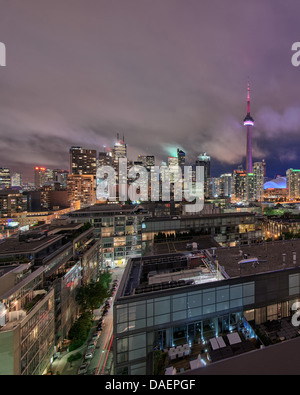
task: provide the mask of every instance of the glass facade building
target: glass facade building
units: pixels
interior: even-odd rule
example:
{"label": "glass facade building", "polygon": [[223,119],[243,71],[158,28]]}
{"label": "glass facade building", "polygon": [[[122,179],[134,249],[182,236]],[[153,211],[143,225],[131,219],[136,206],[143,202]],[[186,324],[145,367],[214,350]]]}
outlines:
{"label": "glass facade building", "polygon": [[138,294],[133,291],[128,295],[127,289],[135,287],[132,277],[131,266],[135,260],[128,264],[118,291],[114,306],[114,347],[115,369],[116,374],[153,374],[153,350],[158,349],[166,349],[185,343],[192,345],[230,331],[242,321],[260,324],[268,320],[290,317],[293,303],[299,300],[300,294],[300,267],[290,268],[283,271],[278,271],[234,278],[230,278],[204,284],[200,284]]}

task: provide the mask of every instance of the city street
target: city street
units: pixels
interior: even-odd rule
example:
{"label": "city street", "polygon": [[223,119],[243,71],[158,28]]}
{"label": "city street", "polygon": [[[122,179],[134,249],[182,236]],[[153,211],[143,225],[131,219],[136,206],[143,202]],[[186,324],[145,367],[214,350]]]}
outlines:
{"label": "city street", "polygon": [[[112,347],[113,333],[113,304],[116,293],[113,296],[113,298],[110,309],[104,319],[104,323],[102,326],[102,331],[98,341],[96,349],[88,370],[88,374],[104,375],[108,375],[113,374],[113,357],[111,347]],[[120,282],[125,268],[121,267],[123,268],[111,269],[112,275],[112,281],[116,279]],[[96,323],[101,316],[101,309],[95,311]]]}
{"label": "city street", "polygon": [[[113,355],[112,351],[113,329],[113,304],[116,293],[115,293],[112,298],[111,306],[103,320],[102,331],[99,337],[93,357],[90,361],[87,373],[89,375],[109,375],[113,374]],[[69,375],[76,375],[79,368],[84,361],[84,355],[87,349],[87,345],[97,326],[97,324],[102,315],[102,307],[94,311],[95,319],[93,326],[90,332],[90,335],[84,345],[71,353],[63,353],[60,358],[55,360],[52,364],[51,371],[52,369],[52,374]],[[124,272],[124,267],[113,269],[111,269],[113,282],[116,278],[120,282],[121,279]],[[80,360],[72,362],[72,364],[68,363],[67,360],[70,355],[78,353],[79,351],[83,356]]]}

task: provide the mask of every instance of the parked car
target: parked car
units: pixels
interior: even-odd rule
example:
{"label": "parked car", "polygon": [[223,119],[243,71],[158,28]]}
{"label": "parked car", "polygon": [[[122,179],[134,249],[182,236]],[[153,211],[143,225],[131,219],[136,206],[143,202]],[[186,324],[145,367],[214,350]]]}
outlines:
{"label": "parked car", "polygon": [[95,347],[95,342],[94,341],[90,341],[87,348],[88,348],[88,350],[94,349]]}
{"label": "parked car", "polygon": [[80,366],[78,370],[78,374],[81,375],[86,374],[88,369],[89,363],[86,362],[84,363]]}
{"label": "parked car", "polygon": [[108,309],[104,309],[102,314],[103,316],[107,315],[108,311]]}
{"label": "parked car", "polygon": [[93,351],[87,351],[84,356],[84,359],[87,360],[94,358],[93,357],[93,353],[94,355]]}
{"label": "parked car", "polygon": [[92,336],[92,340],[94,341],[98,340],[99,336],[99,333],[95,332],[94,332]]}

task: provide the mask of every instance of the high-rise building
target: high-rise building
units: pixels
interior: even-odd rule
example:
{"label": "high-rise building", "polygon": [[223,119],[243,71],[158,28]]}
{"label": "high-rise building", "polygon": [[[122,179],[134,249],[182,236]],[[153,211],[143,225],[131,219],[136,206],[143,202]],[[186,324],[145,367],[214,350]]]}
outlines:
{"label": "high-rise building", "polygon": [[293,169],[291,168],[286,171],[288,194],[289,199],[293,200],[297,200],[300,199],[300,169]]}
{"label": "high-rise building", "polygon": [[99,152],[98,155],[98,166],[112,166],[113,161],[112,158],[112,153],[108,151],[103,151],[105,152]]}
{"label": "high-rise building", "polygon": [[138,155],[138,161],[141,161],[143,166],[147,168],[148,171],[152,170],[151,169],[151,167],[155,166],[155,157],[153,156],[148,155],[144,156],[142,155]]}
{"label": "high-rise building", "polygon": [[256,200],[255,197],[255,182],[254,175],[253,173],[250,173],[246,174],[246,199],[248,202],[251,201]]}
{"label": "high-rise building", "polygon": [[96,150],[84,149],[81,147],[70,147],[70,174],[75,175],[92,175],[96,176]]}
{"label": "high-rise building", "polygon": [[253,165],[254,188],[254,200],[256,200],[260,202],[263,201],[264,189],[263,190],[264,181],[265,167],[264,162],[255,162]]}
{"label": "high-rise building", "polygon": [[250,114],[250,88],[249,83],[248,81],[247,96],[247,114],[245,118],[243,123],[247,128],[247,139],[246,160],[246,173],[252,173],[252,149],[251,132],[251,128],[254,124],[254,121]]}
{"label": "high-rise building", "polygon": [[207,197],[211,198],[215,198],[220,196],[221,194],[221,181],[220,177],[209,177],[207,181]]}
{"label": "high-rise building", "polygon": [[233,172],[232,186],[232,190],[231,197],[233,201],[239,201],[246,200],[247,198],[247,176],[246,171],[239,169],[235,169]]}
{"label": "high-rise building", "polygon": [[35,188],[40,188],[45,184],[46,176],[46,169],[47,168],[43,167],[36,166],[34,169],[34,180]]}
{"label": "high-rise building", "polygon": [[92,205],[96,203],[96,198],[95,177],[92,175],[82,175],[72,174],[74,175],[69,175],[67,181],[68,199],[71,209],[78,209],[82,207],[86,207]]}
{"label": "high-rise building", "polygon": [[45,183],[51,184],[51,182],[52,184],[54,180],[54,176],[53,171],[54,170],[50,169],[47,168],[45,172]]}
{"label": "high-rise building", "polygon": [[16,172],[12,174],[11,181],[11,186],[14,187],[22,187],[22,175],[23,174],[19,173]]}
{"label": "high-rise building", "polygon": [[119,159],[123,158],[127,158],[127,146],[124,141],[124,140],[119,139],[119,134],[117,140],[114,144],[113,153],[113,166],[117,172],[119,168]]}
{"label": "high-rise building", "polygon": [[178,164],[181,168],[183,173],[183,169],[185,165],[185,161],[186,155],[184,151],[178,148],[177,151]]}
{"label": "high-rise building", "polygon": [[11,178],[10,169],[8,168],[0,168],[0,189],[9,188],[10,188],[11,184]]}
{"label": "high-rise building", "polygon": [[210,167],[211,157],[205,153],[199,155],[197,160],[196,161],[196,166],[203,166],[204,168],[204,181],[206,182],[210,176]]}
{"label": "high-rise building", "polygon": [[226,196],[230,197],[231,196],[231,192],[232,174],[230,173],[224,173],[226,174],[221,174],[220,179],[220,195],[222,196]]}
{"label": "high-rise building", "polygon": [[205,153],[199,155],[197,160],[196,161],[196,167],[199,166],[205,167],[204,168],[204,195],[206,198],[209,197],[209,183],[208,179],[211,177],[210,172],[210,167],[211,157]]}
{"label": "high-rise building", "polygon": [[67,187],[67,180],[69,173],[69,171],[65,170],[58,169],[54,169],[53,172],[53,182],[55,183],[59,183],[61,188],[64,189],[68,188]]}

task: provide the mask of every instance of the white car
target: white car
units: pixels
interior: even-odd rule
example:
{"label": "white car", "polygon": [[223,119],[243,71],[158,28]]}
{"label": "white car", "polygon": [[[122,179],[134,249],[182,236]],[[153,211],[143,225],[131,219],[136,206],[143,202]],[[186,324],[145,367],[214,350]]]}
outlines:
{"label": "white car", "polygon": [[85,354],[84,358],[86,359],[84,360],[88,360],[93,358],[93,352],[91,351],[87,351]]}

